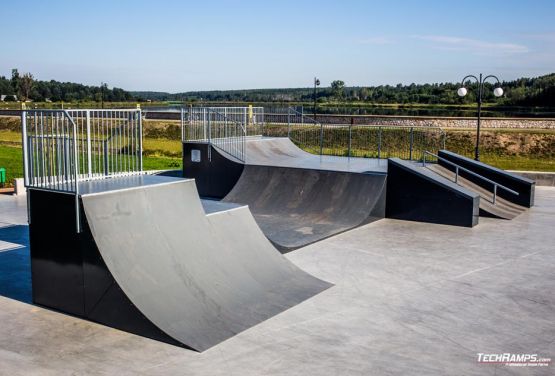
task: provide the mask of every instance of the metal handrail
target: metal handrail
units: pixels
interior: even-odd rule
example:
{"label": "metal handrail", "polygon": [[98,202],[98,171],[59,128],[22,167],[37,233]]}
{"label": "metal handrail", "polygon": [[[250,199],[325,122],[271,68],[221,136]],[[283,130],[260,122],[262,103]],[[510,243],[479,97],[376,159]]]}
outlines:
{"label": "metal handrail", "polygon": [[423,167],[426,167],[426,155],[430,155],[450,165],[455,167],[455,178],[454,182],[458,184],[459,170],[461,170],[482,180],[493,185],[494,189],[492,203],[494,204],[496,203],[497,189],[498,187],[514,195],[519,195],[519,193],[505,186],[485,177],[470,170],[455,163],[428,151],[424,151],[422,163]]}

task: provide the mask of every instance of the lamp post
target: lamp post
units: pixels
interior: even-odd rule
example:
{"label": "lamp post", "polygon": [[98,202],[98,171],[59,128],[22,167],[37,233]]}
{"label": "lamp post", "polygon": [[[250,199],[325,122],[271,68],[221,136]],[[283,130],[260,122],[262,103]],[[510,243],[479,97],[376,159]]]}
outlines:
{"label": "lamp post", "polygon": [[314,101],[314,120],[316,120],[316,110],[317,92],[317,86],[321,85],[320,84],[320,80],[316,77],[314,77],[314,93],[313,97]]}
{"label": "lamp post", "polygon": [[498,87],[494,88],[493,94],[497,97],[503,96],[503,90],[500,86],[500,80],[496,76],[492,75],[484,76],[480,73],[479,78],[473,75],[468,75],[462,79],[461,87],[457,90],[457,94],[462,97],[466,95],[468,91],[464,86],[465,82],[472,77],[478,84],[478,94],[477,99],[478,109],[477,126],[477,130],[475,150],[475,160],[479,162],[479,147],[480,135],[481,115],[482,99],[484,90],[484,86],[485,82],[489,79],[494,79],[497,83]]}
{"label": "lamp post", "polygon": [[105,83],[101,82],[100,90],[101,98],[101,108],[104,109],[104,84]]}

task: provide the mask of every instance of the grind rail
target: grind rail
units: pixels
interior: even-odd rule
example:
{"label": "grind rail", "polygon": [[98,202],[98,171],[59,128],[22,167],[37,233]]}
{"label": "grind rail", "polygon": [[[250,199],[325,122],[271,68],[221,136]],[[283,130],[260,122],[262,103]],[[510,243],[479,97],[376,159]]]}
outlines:
{"label": "grind rail", "polygon": [[505,186],[483,176],[472,171],[453,162],[448,160],[428,151],[425,151],[423,157],[422,162],[422,166],[425,167],[427,166],[426,154],[437,159],[435,160],[441,161],[448,164],[453,167],[454,167],[455,171],[454,182],[459,185],[459,179],[460,171],[462,171],[492,185],[493,189],[491,203],[495,205],[496,201],[497,194],[498,188],[499,188],[514,195],[519,195],[519,193]]}

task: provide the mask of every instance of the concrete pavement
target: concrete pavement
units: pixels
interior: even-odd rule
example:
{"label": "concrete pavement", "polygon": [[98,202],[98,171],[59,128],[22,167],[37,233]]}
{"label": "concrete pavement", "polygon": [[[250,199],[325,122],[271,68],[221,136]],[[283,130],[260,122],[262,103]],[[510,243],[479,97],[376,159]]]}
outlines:
{"label": "concrete pavement", "polygon": [[289,253],[287,257],[301,268],[317,277],[335,283],[334,287],[202,353],[189,351],[112,329],[28,304],[29,271],[25,227],[8,226],[25,222],[25,200],[0,195],[0,245],[0,297],[0,375],[126,374],[153,375],[544,375],[555,374],[554,365],[538,368],[483,364],[477,363],[477,353],[536,353],[543,357],[555,358],[555,246],[553,231],[555,227],[555,188],[536,187],[536,207],[511,221],[481,218],[478,227],[466,228],[390,220],[381,220]]}

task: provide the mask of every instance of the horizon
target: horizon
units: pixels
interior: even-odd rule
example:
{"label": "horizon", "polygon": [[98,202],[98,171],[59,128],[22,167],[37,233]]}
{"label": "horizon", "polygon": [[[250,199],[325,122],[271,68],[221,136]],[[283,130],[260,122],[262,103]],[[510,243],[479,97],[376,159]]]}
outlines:
{"label": "horizon", "polygon": [[467,74],[493,74],[503,81],[552,73],[555,65],[555,26],[552,21],[555,4],[545,0],[527,4],[516,1],[490,1],[485,9],[478,0],[454,4],[431,0],[422,5],[397,1],[376,5],[355,1],[345,5],[328,1],[295,3],[287,1],[278,4],[247,1],[231,6],[221,1],[199,4],[185,5],[175,1],[165,1],[154,8],[145,1],[124,1],[114,4],[103,0],[90,5],[61,0],[44,3],[31,0],[26,5],[27,12],[12,3],[4,5],[4,31],[12,31],[4,42],[0,71],[10,74],[12,68],[32,73],[37,80],[71,82],[99,87],[101,82],[130,91],[173,92],[310,88],[315,75],[325,88],[334,80],[343,80],[347,87],[458,82]]}

